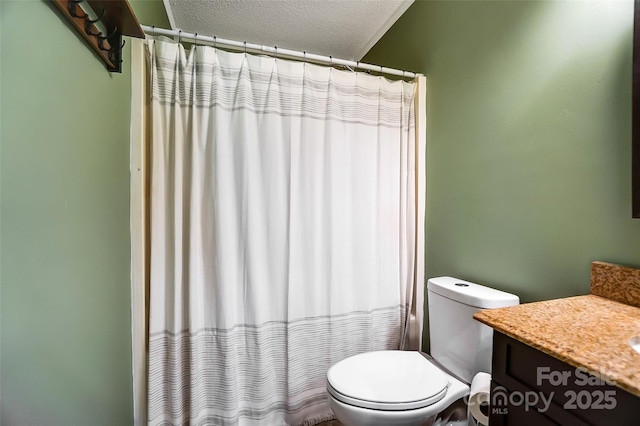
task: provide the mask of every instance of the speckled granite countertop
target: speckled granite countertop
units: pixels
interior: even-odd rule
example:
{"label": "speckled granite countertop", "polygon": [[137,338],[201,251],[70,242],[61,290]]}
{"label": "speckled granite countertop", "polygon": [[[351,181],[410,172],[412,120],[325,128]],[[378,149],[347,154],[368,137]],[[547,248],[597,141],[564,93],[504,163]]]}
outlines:
{"label": "speckled granite countertop", "polygon": [[635,352],[629,345],[629,340],[635,336],[640,336],[640,308],[638,308],[593,294],[525,304],[506,308],[479,311],[474,315],[475,319],[492,327],[496,330],[573,366],[585,368],[589,371],[615,379],[617,386],[635,395],[640,396],[640,353]]}

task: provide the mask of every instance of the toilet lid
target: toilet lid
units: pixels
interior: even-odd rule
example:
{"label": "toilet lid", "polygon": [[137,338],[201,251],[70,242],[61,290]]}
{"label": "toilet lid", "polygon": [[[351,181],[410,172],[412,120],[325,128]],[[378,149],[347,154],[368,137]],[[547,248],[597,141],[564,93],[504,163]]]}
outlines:
{"label": "toilet lid", "polygon": [[329,392],[336,398],[346,403],[368,408],[396,410],[403,410],[420,408],[433,404],[444,397],[449,383],[448,376],[418,352],[414,351],[379,351],[365,353],[350,357],[339,362],[330,368],[327,374]]}

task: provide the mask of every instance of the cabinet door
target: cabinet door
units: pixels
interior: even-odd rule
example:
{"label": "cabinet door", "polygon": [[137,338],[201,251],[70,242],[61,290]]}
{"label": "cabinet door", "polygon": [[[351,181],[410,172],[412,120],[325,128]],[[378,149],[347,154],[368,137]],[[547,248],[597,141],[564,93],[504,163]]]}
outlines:
{"label": "cabinet door", "polygon": [[640,422],[640,398],[607,383],[603,378],[592,375],[498,332],[494,332],[494,342],[492,372],[492,378],[498,384],[502,385],[502,389],[494,389],[492,400],[499,396],[498,390],[505,391],[509,399],[509,410],[513,405],[524,407],[525,411],[522,416],[534,412],[552,420],[561,425],[578,426],[596,425],[617,426],[637,426]]}

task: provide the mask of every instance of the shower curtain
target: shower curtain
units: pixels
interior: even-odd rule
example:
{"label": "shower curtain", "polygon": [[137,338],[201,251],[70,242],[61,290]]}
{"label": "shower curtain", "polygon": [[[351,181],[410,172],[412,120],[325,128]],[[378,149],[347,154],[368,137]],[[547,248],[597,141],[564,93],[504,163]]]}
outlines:
{"label": "shower curtain", "polygon": [[326,372],[333,363],[352,355],[373,350],[419,348],[422,319],[422,234],[424,185],[424,138],[416,138],[417,84],[275,58],[228,52],[205,46],[192,47],[189,52],[173,41],[152,39],[146,43],[150,70],[150,275],[148,305],[147,419],[149,425],[311,425],[332,417],[325,394]]}

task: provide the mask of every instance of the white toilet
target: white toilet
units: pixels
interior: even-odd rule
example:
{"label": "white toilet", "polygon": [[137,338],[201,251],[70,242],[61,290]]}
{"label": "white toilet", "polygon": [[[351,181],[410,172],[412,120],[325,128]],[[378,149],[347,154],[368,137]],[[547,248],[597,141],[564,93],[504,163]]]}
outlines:
{"label": "white toilet", "polygon": [[472,316],[478,310],[516,305],[520,302],[518,296],[450,277],[439,277],[428,280],[428,301],[431,356],[415,351],[381,351],[359,354],[340,361],[329,369],[327,375],[327,391],[330,405],[337,419],[345,426],[421,426],[430,425],[439,413],[469,393],[469,384],[477,372],[491,372],[492,340],[492,329],[474,320]]}

